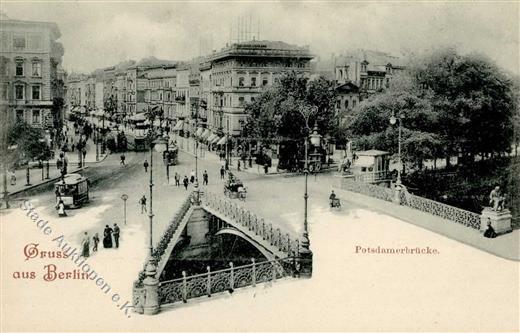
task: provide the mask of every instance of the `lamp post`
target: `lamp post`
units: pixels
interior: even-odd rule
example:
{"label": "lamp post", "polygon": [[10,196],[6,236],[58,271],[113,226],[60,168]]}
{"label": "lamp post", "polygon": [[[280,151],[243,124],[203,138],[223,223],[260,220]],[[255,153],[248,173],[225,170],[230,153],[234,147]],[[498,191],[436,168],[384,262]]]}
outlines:
{"label": "lamp post", "polygon": [[125,226],[127,224],[126,221],[126,204],[128,197],[128,195],[127,194],[123,194],[121,197],[122,201],[123,199],[124,207],[124,222]]}
{"label": "lamp post", "polygon": [[[149,215],[148,213],[149,219],[149,241],[150,257],[153,253],[153,216],[154,218],[153,209],[153,185],[154,187],[153,180],[153,151],[154,149],[159,152],[163,152],[166,145],[162,137],[156,138],[158,139],[153,140],[153,133],[151,130],[150,135],[150,167],[149,190]],[[153,123],[150,127],[152,128]]]}
{"label": "lamp post", "polygon": [[170,182],[169,163],[169,140],[170,138],[168,134],[166,133],[164,133],[163,138],[165,140],[166,146],[166,152],[167,156],[166,163],[166,171],[167,183],[169,186]]}
{"label": "lamp post", "polygon": [[96,152],[96,162],[100,161],[99,160],[99,128],[95,128],[95,132],[94,130],[95,136]]}
{"label": "lamp post", "polygon": [[401,140],[402,124],[402,120],[403,116],[399,111],[399,116],[400,117],[396,118],[393,113],[390,119],[390,124],[395,125],[397,121],[399,122],[398,127],[398,172],[397,176],[396,185],[400,186],[401,184],[401,171],[402,167],[401,146]]}

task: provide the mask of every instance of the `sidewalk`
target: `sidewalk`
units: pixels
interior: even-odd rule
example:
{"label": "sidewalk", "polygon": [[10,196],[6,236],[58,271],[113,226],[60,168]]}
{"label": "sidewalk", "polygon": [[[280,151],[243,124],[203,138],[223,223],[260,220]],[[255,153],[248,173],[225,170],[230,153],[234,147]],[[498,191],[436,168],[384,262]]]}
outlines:
{"label": "sidewalk", "polygon": [[369,208],[380,213],[394,217],[442,235],[465,244],[506,259],[520,261],[520,230],[513,230],[513,232],[501,235],[496,238],[486,238],[477,230],[469,228],[457,223],[414,209],[389,202],[342,189],[339,187],[335,187],[335,191],[340,199],[352,202]]}
{"label": "sidewalk", "polygon": [[[253,162],[250,168],[247,160],[244,162],[240,159],[240,171],[238,171],[238,165],[239,157],[233,156],[230,161],[229,170],[233,172],[245,172],[257,175],[285,175],[288,177],[301,175],[300,173],[285,171],[287,170],[277,170],[278,159],[272,159],[272,165],[265,174],[264,167]],[[224,160],[221,160],[215,151],[207,151],[207,145],[199,144],[198,155],[199,158],[209,160],[224,165]],[[180,150],[192,155],[194,154],[195,148],[194,140],[190,138],[177,137],[177,143]],[[323,169],[320,173],[325,172],[334,171],[337,169],[337,165],[331,163],[331,167]]]}

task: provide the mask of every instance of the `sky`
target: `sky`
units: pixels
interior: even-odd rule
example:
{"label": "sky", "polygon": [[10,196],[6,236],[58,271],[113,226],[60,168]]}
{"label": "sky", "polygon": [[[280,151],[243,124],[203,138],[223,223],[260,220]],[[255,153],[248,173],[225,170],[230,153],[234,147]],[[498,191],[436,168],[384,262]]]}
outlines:
{"label": "sky", "polygon": [[397,56],[410,52],[418,53],[444,46],[456,46],[461,53],[479,52],[486,55],[507,71],[520,74],[519,46],[520,2],[393,2],[255,1],[154,2],[150,1],[124,2],[81,1],[65,2],[11,2],[3,0],[0,4],[0,9],[13,19],[57,22],[62,35],[60,39],[65,49],[63,67],[70,72],[88,72],[126,60],[154,56],[161,59],[184,60],[224,47],[232,38],[236,38],[236,28],[238,20],[252,20],[252,30],[260,32],[260,39],[279,40],[302,46],[309,45],[313,54],[323,59],[329,59],[332,53],[340,54],[349,49],[366,49],[384,51]]}

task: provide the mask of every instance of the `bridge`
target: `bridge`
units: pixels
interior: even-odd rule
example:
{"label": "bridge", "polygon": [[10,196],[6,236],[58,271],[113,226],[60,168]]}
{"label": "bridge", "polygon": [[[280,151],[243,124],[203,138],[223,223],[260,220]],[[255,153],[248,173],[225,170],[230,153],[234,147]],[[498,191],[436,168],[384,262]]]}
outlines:
{"label": "bridge", "polygon": [[[195,191],[188,196],[175,215],[157,244],[151,256],[147,259],[143,269],[134,283],[133,294],[134,312],[154,315],[164,306],[185,302],[192,298],[211,295],[261,283],[287,277],[310,277],[312,273],[312,256],[304,256],[310,250],[302,249],[300,240],[272,222],[268,222],[230,199],[211,193],[204,193]],[[229,235],[238,237],[254,247],[260,253],[262,258],[251,259],[250,264],[235,266],[232,261],[227,268],[212,271],[210,266],[206,266],[206,272],[188,276],[184,270],[181,277],[168,280],[172,260],[182,246],[192,251],[202,252],[209,247],[208,238]]]}

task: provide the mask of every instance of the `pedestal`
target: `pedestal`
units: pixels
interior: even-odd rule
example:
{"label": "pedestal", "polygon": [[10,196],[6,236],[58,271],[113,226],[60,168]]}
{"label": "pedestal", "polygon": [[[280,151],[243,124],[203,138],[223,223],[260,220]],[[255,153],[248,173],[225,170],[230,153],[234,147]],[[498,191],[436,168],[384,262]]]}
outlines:
{"label": "pedestal", "polygon": [[301,250],[299,254],[299,258],[298,259],[300,262],[300,271],[299,273],[300,277],[305,278],[311,278],[312,276],[313,264],[312,266],[313,260],[313,254],[311,250]]}
{"label": "pedestal", "polygon": [[143,308],[144,314],[149,315],[153,315],[159,313],[159,306],[158,289],[159,281],[155,278],[156,270],[156,266],[152,263],[148,263],[146,270],[146,277],[143,282],[144,287],[145,291],[145,299]]}
{"label": "pedestal", "polygon": [[491,225],[497,234],[501,234],[506,233],[512,231],[511,223],[512,215],[508,209],[504,209],[500,211],[496,211],[489,207],[485,207],[481,214],[481,218],[480,231],[482,232],[487,229],[488,222],[491,222]]}

